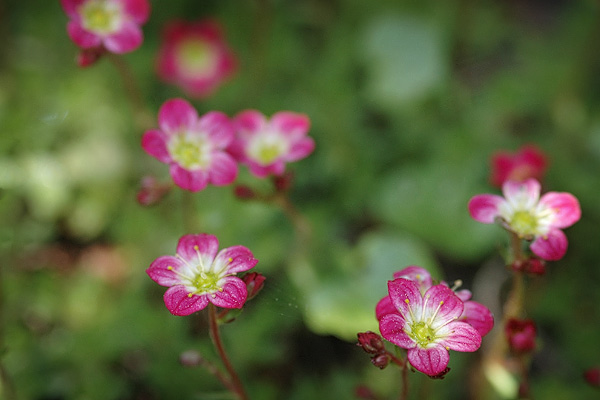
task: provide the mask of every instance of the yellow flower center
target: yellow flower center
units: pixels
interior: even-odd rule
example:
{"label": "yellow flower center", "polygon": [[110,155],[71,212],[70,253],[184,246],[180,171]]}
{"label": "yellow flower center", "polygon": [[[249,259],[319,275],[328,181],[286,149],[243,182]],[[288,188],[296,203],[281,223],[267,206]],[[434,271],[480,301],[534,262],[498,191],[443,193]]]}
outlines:
{"label": "yellow flower center", "polygon": [[173,137],[169,143],[168,148],[169,152],[174,160],[182,167],[189,170],[198,169],[204,169],[209,166],[210,158],[210,151],[208,143],[202,137],[193,137],[183,134]]}
{"label": "yellow flower center", "polygon": [[420,347],[427,347],[428,344],[432,343],[435,339],[435,333],[433,329],[429,325],[424,322],[416,322],[411,327],[411,331],[409,335]]}
{"label": "yellow flower center", "polygon": [[202,272],[196,276],[192,283],[196,289],[196,294],[213,293],[222,290],[218,285],[220,278],[218,275],[212,272]]}
{"label": "yellow flower center", "polygon": [[538,227],[538,218],[529,211],[516,211],[513,215],[510,221],[510,226],[514,232],[521,236],[535,235]]}
{"label": "yellow flower center", "polygon": [[99,34],[108,34],[113,33],[119,29],[122,21],[121,14],[121,9],[117,3],[107,2],[103,0],[90,0],[82,5],[80,12],[82,19],[82,26],[87,30]]}
{"label": "yellow flower center", "polygon": [[215,68],[215,64],[216,58],[215,49],[210,45],[198,39],[188,39],[179,44],[176,51],[176,56],[180,64],[181,72],[185,75],[195,77],[202,75],[209,75]]}
{"label": "yellow flower center", "polygon": [[271,133],[266,133],[256,137],[249,145],[248,152],[249,157],[263,166],[267,166],[273,163],[288,151],[288,143],[283,139]]}

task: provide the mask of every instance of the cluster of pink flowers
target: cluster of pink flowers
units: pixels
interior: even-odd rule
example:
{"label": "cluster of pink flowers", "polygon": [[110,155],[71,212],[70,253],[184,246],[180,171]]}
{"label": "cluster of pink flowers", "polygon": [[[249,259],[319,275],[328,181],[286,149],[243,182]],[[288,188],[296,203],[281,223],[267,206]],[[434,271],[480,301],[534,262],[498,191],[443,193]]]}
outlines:
{"label": "cluster of pink flowers", "polygon": [[427,270],[416,266],[410,266],[394,274],[394,280],[388,282],[388,296],[384,297],[376,306],[376,314],[382,336],[392,343],[407,350],[408,361],[415,369],[433,377],[442,375],[446,372],[449,361],[449,350],[468,352],[476,351],[480,346],[482,338],[492,329],[494,321],[490,310],[481,304],[470,300],[472,294],[466,290],[455,292],[444,282],[434,285],[431,276]]}
{"label": "cluster of pink flowers", "polygon": [[142,138],[142,147],[146,152],[160,161],[169,165],[170,173],[175,183],[182,188],[191,191],[200,191],[210,183],[217,186],[230,184],[236,179],[238,172],[238,163],[247,164],[254,175],[264,177],[270,174],[283,174],[286,163],[304,158],[314,150],[314,140],[306,136],[310,123],[306,115],[289,112],[281,112],[274,115],[270,121],[256,110],[244,111],[232,120],[222,113],[213,111],[199,117],[195,109],[184,99],[171,99],[164,103],[159,110],[158,121],[160,129],[147,131]]}
{"label": "cluster of pink flowers", "polygon": [[492,169],[490,180],[492,184],[497,187],[501,187],[507,181],[516,181],[521,182],[531,178],[542,181],[548,164],[547,158],[543,152],[533,145],[525,145],[514,154],[504,151],[499,151],[494,154],[491,161]]}

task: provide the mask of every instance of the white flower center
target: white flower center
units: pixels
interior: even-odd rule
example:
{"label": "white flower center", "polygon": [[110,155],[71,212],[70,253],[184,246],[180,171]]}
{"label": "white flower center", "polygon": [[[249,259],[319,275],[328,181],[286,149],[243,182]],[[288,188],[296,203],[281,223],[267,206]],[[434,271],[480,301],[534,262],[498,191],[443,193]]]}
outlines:
{"label": "white flower center", "polygon": [[188,170],[205,169],[210,165],[211,146],[203,136],[188,134],[184,133],[173,136],[168,143],[168,150],[171,156],[179,165]]}
{"label": "white flower center", "polygon": [[249,157],[264,167],[272,164],[289,151],[289,144],[283,137],[271,132],[265,132],[257,135],[253,138],[248,145],[247,153]]}
{"label": "white flower center", "polygon": [[82,20],[82,25],[85,30],[98,34],[105,35],[113,33],[119,30],[123,22],[121,5],[119,3],[102,0],[89,0],[82,5],[79,10]]}
{"label": "white flower center", "polygon": [[508,225],[510,229],[522,238],[528,238],[538,236],[543,236],[547,234],[554,219],[555,212],[552,209],[538,204],[534,205],[526,204],[523,202],[511,202],[507,201],[500,209],[500,216]]}

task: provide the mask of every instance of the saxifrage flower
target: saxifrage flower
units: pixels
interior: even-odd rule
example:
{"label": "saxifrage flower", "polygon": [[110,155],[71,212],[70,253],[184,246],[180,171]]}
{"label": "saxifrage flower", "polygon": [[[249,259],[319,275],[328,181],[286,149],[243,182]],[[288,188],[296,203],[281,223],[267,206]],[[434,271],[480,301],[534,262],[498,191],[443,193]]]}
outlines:
{"label": "saxifrage flower", "polygon": [[182,99],[171,99],[164,103],[159,110],[158,119],[160,130],[152,130],[145,132],[142,138],[142,147],[146,152],[160,161],[169,165],[171,175],[175,183],[182,188],[191,191],[199,191],[205,188],[208,183],[218,186],[226,185],[232,183],[237,178],[238,168],[235,159],[224,150],[234,140],[234,128],[229,118],[221,112],[211,111],[199,118],[195,109],[186,101]]}
{"label": "saxifrage flower", "polygon": [[61,0],[61,4],[65,12],[70,19],[67,25],[67,31],[70,38],[82,49],[104,48],[109,51],[116,54],[131,52],[140,46],[143,41],[143,33],[140,27],[149,19],[150,7],[148,0]]}
{"label": "saxifrage flower", "polygon": [[505,228],[515,233],[521,238],[532,241],[530,248],[534,254],[543,259],[552,261],[562,258],[566,252],[568,244],[566,236],[561,229],[569,227],[580,219],[581,213],[579,202],[572,194],[561,192],[549,192],[540,197],[541,184],[535,179],[529,179],[523,182],[508,181],[503,184],[502,189],[504,197],[490,194],[475,195],[469,202],[468,207],[471,216],[477,221],[490,224],[499,220]]}
{"label": "saxifrage flower", "polygon": [[163,34],[162,44],[158,54],[157,65],[158,76],[166,82],[180,86],[189,96],[200,98],[206,97],[213,93],[221,84],[233,74],[236,68],[236,58],[226,43],[220,26],[216,21],[210,20],[189,23],[181,21],[174,21],[167,25]]}
{"label": "saxifrage flower", "polygon": [[548,164],[546,155],[534,145],[525,145],[514,154],[504,151],[498,151],[492,157],[492,169],[491,182],[494,186],[501,187],[503,183],[510,180],[517,181],[524,181],[531,178],[541,181],[545,173]]}
{"label": "saxifrage flower", "polygon": [[250,170],[255,176],[263,178],[271,174],[280,175],[284,173],[286,163],[295,161],[305,158],[314,150],[315,144],[313,139],[307,136],[310,125],[310,120],[306,115],[287,111],[278,112],[269,120],[260,112],[253,110],[246,110],[237,115],[234,119],[236,130],[236,139],[228,150],[241,162],[247,164]]}
{"label": "saxifrage flower", "polygon": [[153,261],[146,271],[150,278],[162,286],[170,287],[164,295],[165,305],[172,314],[181,316],[188,315],[203,309],[210,303],[223,308],[242,308],[248,296],[246,283],[235,275],[253,268],[258,262],[248,248],[240,245],[226,248],[219,251],[219,242],[215,236],[207,234],[187,235],[180,238],[177,247],[176,256],[162,256]]}
{"label": "saxifrage flower", "polygon": [[445,372],[449,361],[449,350],[468,352],[476,351],[480,346],[482,338],[478,331],[468,323],[459,320],[464,310],[463,302],[450,288],[442,284],[431,286],[423,295],[417,283],[409,279],[399,278],[388,282],[389,297],[397,312],[384,315],[379,322],[381,334],[387,340],[402,348],[407,349],[408,360],[414,368],[430,376],[437,376]]}

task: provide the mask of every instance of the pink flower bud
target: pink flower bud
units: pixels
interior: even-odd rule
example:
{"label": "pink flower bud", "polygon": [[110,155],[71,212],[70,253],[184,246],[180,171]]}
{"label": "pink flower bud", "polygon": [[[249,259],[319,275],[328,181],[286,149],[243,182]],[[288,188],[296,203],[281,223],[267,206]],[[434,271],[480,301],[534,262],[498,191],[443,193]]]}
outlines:
{"label": "pink flower bud", "polygon": [[82,49],[78,55],[76,59],[77,65],[82,68],[90,66],[97,62],[100,58],[106,51],[103,47],[99,46],[101,47],[96,47],[88,49]]}
{"label": "pink flower bud", "polygon": [[385,353],[379,354],[372,357],[371,360],[372,364],[381,369],[384,369],[389,363],[391,358],[389,354],[387,352]]}
{"label": "pink flower bud", "polygon": [[253,189],[248,186],[244,185],[236,185],[234,189],[234,193],[236,197],[242,200],[248,200],[252,199],[256,197],[256,195]]}
{"label": "pink flower bud", "polygon": [[293,183],[294,175],[292,172],[286,172],[281,175],[276,175],[272,177],[273,184],[277,192],[287,192],[291,187]]}
{"label": "pink flower bud", "polygon": [[265,276],[259,273],[254,272],[246,274],[243,278],[247,288],[248,296],[248,300],[254,297],[261,291],[264,285]]}
{"label": "pink flower bud", "polygon": [[381,336],[371,331],[360,333],[357,334],[358,340],[357,346],[362,347],[364,351],[370,354],[380,354],[386,352],[384,344]]}
{"label": "pink flower bud", "polygon": [[512,318],[507,321],[505,328],[505,334],[510,348],[513,352],[521,354],[530,352],[535,349],[536,343],[535,336],[536,338],[536,328],[534,323],[531,319],[523,320]]}
{"label": "pink flower bud", "polygon": [[142,178],[141,187],[137,194],[137,200],[140,205],[147,206],[153,205],[159,202],[170,190],[172,186],[169,184],[163,184],[158,181],[155,177],[151,176],[146,176]]}
{"label": "pink flower bud", "polygon": [[595,368],[590,368],[585,371],[584,374],[584,378],[587,382],[589,384],[597,388],[600,388],[600,367],[593,367]]}

